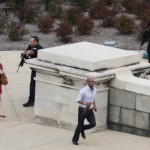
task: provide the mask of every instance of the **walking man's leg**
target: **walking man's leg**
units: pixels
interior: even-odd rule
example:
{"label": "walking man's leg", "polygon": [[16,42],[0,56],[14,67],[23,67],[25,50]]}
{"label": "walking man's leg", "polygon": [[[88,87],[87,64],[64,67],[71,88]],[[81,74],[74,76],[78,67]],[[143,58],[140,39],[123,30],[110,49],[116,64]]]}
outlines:
{"label": "walking man's leg", "polygon": [[90,129],[96,126],[96,121],[94,113],[92,109],[91,109],[87,111],[87,122],[88,120],[89,124],[85,125],[84,124],[82,129],[83,131],[86,130]]}
{"label": "walking man's leg", "polygon": [[83,116],[84,111],[85,110],[79,107],[78,112],[78,124],[75,131],[74,135],[72,139],[73,144],[78,145],[78,143],[79,137],[83,127],[85,117],[85,113]]}

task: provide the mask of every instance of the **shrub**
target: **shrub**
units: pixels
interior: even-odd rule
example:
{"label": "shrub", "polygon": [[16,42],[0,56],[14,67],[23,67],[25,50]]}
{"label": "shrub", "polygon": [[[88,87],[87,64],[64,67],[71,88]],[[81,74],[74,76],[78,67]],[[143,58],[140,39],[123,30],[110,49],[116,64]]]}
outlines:
{"label": "shrub", "polygon": [[122,5],[126,10],[127,11],[131,12],[132,10],[132,6],[133,8],[132,3],[132,1],[130,0],[122,0],[121,3]]}
{"label": "shrub", "polygon": [[89,12],[90,17],[97,19],[101,19],[103,16],[103,8],[104,8],[106,4],[105,0],[100,0],[98,1],[93,1],[91,4],[91,6]]}
{"label": "shrub", "polygon": [[50,15],[47,15],[43,16],[39,16],[38,19],[37,25],[41,32],[45,33],[49,33],[53,27],[54,20],[53,17],[49,16]]}
{"label": "shrub", "polygon": [[107,4],[110,5],[116,2],[114,1],[116,0],[106,0]]}
{"label": "shrub", "polygon": [[62,13],[62,8],[60,3],[56,2],[50,2],[48,8],[48,13],[52,16],[58,18],[60,18]]}
{"label": "shrub", "polygon": [[139,10],[137,10],[141,13],[137,14],[139,17],[141,21],[139,26],[139,30],[142,31],[146,29],[147,28],[147,24],[150,19],[150,1],[146,0],[144,0],[144,2],[143,0],[139,6]]}
{"label": "shrub", "polygon": [[143,13],[140,18],[141,19],[140,28],[143,30],[145,30],[147,26],[147,24],[150,19],[150,7],[149,9],[143,10]]}
{"label": "shrub", "polygon": [[11,22],[8,23],[7,28],[7,34],[10,39],[10,40],[15,41],[20,40],[23,36],[27,34],[27,30],[25,28],[25,24],[24,23],[11,21]]}
{"label": "shrub", "polygon": [[113,27],[114,25],[115,20],[116,16],[117,12],[118,13],[116,8],[115,7],[111,7],[105,6],[104,8],[103,6],[102,16],[101,17],[103,21],[102,26],[105,27]]}
{"label": "shrub", "polygon": [[63,22],[59,24],[59,26],[56,30],[56,36],[61,38],[60,39],[60,40],[65,43],[66,43],[70,42],[72,38],[70,37],[72,36],[70,36],[73,32],[71,25],[68,23],[70,22],[64,21]]}
{"label": "shrub", "polygon": [[77,31],[78,31],[80,35],[91,34],[92,30],[94,26],[94,23],[91,18],[90,18],[82,15],[78,17],[77,22]]}
{"label": "shrub", "polygon": [[143,15],[143,11],[149,9],[150,6],[148,2],[141,0],[132,0],[132,13],[136,14],[139,18],[140,17]]}
{"label": "shrub", "polygon": [[[53,0],[48,0],[44,0],[45,9],[48,13],[49,6],[51,2],[52,1],[54,2]],[[64,1],[65,0],[55,0],[55,3],[56,4],[57,4],[61,5]]]}
{"label": "shrub", "polygon": [[78,7],[79,7],[84,11],[85,11],[90,8],[91,2],[93,0],[76,0],[76,3]]}
{"label": "shrub", "polygon": [[1,13],[0,16],[0,35],[2,32],[3,34],[6,27],[7,21],[7,19],[5,15]]}
{"label": "shrub", "polygon": [[75,7],[72,7],[68,9],[66,13],[66,19],[70,22],[68,23],[75,24],[76,24],[77,17],[81,14],[81,10],[80,12],[79,8]]}
{"label": "shrub", "polygon": [[29,4],[31,3],[26,3],[25,2],[24,7],[20,7],[18,10],[18,16],[21,22],[22,21],[27,23],[31,23],[34,22],[36,17],[37,17],[37,10],[39,10],[31,5]]}
{"label": "shrub", "polygon": [[116,19],[115,25],[117,29],[118,29],[121,34],[128,34],[126,35],[131,34],[132,34],[134,30],[135,25],[135,21],[124,15],[122,15],[122,16]]}

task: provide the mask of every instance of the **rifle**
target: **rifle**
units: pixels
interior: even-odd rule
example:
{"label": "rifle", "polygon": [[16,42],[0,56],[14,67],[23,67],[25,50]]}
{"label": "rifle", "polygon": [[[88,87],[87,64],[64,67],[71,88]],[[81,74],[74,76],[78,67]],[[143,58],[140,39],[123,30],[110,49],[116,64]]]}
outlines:
{"label": "rifle", "polygon": [[25,53],[21,53],[21,60],[18,66],[18,68],[16,72],[18,72],[20,67],[23,67],[24,64],[26,59],[28,59],[28,57]]}

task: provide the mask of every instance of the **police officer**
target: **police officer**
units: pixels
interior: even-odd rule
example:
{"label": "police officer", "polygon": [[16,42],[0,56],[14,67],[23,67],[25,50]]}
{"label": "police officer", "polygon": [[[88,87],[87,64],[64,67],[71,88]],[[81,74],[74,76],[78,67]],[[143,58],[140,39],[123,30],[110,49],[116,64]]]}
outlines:
{"label": "police officer", "polygon": [[[75,131],[74,135],[72,139],[72,141],[74,145],[78,145],[78,142],[80,134],[81,133],[82,138],[86,138],[85,132],[84,131],[92,128],[96,126],[96,122],[94,112],[93,114],[93,110],[96,111],[97,111],[95,99],[97,90],[96,89],[94,86],[94,79],[92,77],[88,77],[87,80],[87,86],[86,86],[80,90],[77,99],[77,103],[79,103],[78,114],[78,124]],[[87,120],[89,123],[90,124],[84,125],[84,119],[88,119]]]}
{"label": "police officer", "polygon": [[[44,48],[40,45],[39,44],[39,38],[36,36],[32,36],[30,39],[28,48],[27,49],[24,53],[21,54],[23,55],[29,58],[29,59],[32,58],[36,58],[37,56],[38,50],[42,49]],[[35,101],[35,82],[34,77],[36,76],[36,72],[33,70],[31,70],[31,74],[30,85],[29,98],[27,102],[22,105],[25,107],[33,106]]]}

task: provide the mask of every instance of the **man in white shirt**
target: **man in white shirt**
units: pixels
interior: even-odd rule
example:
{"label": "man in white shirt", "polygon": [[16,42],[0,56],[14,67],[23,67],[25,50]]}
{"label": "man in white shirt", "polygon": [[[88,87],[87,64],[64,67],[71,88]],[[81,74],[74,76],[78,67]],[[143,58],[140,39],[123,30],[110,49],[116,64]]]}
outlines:
{"label": "man in white shirt", "polygon": [[[96,126],[96,122],[94,112],[93,114],[93,110],[96,111],[97,111],[95,100],[97,90],[96,89],[94,86],[94,79],[92,77],[88,77],[87,80],[87,86],[86,86],[80,90],[77,99],[77,103],[79,103],[78,116],[78,124],[75,131],[74,135],[72,139],[72,141],[74,145],[78,145],[78,142],[80,134],[81,132],[81,136],[85,139],[86,137],[84,131],[92,128]],[[84,125],[84,121],[85,117],[89,123],[90,124]]]}

